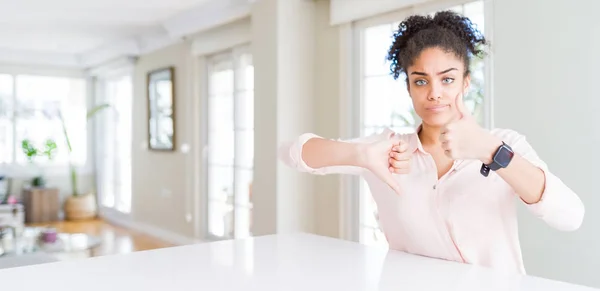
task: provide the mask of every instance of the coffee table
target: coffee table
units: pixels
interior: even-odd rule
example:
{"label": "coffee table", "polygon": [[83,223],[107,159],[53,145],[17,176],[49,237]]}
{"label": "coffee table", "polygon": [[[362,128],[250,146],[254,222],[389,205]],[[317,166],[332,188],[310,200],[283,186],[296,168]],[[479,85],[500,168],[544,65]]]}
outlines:
{"label": "coffee table", "polygon": [[83,233],[58,233],[56,241],[52,243],[43,242],[40,238],[41,233],[46,229],[42,227],[25,227],[17,239],[0,241],[0,246],[4,247],[4,253],[0,255],[0,268],[36,264],[69,259],[77,257],[90,257],[94,248],[98,247],[101,243],[101,238]]}

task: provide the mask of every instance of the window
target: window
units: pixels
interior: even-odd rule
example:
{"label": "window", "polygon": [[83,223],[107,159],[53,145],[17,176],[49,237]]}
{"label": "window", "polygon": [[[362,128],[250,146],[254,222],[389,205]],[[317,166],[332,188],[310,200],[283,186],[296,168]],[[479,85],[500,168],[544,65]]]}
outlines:
{"label": "window", "polygon": [[213,238],[238,238],[250,236],[251,232],[252,213],[251,192],[253,175],[254,153],[254,69],[252,63],[252,57],[245,46],[224,53],[212,56],[208,60],[208,151],[207,159],[208,227],[209,236]]}
{"label": "window", "polygon": [[[0,163],[9,164],[27,164],[27,158],[21,149],[22,140],[28,139],[36,148],[42,149],[46,141],[52,139],[57,145],[54,158],[50,160],[43,156],[36,158],[35,163],[43,165],[67,165],[70,161],[79,166],[83,166],[86,162],[87,152],[87,132],[86,123],[87,101],[87,91],[86,80],[82,78],[24,75],[0,74]],[[72,147],[72,152],[69,156],[68,147],[63,132],[62,124],[60,118],[62,114]]]}
{"label": "window", "polygon": [[6,164],[11,163],[14,159],[14,150],[16,145],[14,142],[13,126],[14,114],[13,106],[14,102],[14,77],[11,75],[0,75],[0,163]]}
{"label": "window", "polygon": [[98,177],[99,183],[98,188],[100,200],[103,207],[114,209],[123,213],[131,213],[131,200],[132,138],[132,110],[133,92],[131,76],[128,75],[104,80],[99,83],[101,88],[98,95],[99,104],[109,103],[111,107],[97,115],[98,121],[98,157]]}
{"label": "window", "polygon": [[[389,62],[386,61],[387,52],[392,42],[392,35],[399,25],[399,21],[385,24],[370,26],[358,30],[360,41],[360,94],[360,135],[365,136],[380,132],[385,128],[389,127],[398,132],[405,133],[413,132],[420,121],[414,110],[406,88],[404,76],[400,76],[398,80],[394,80],[390,73]],[[366,183],[361,181],[359,189],[359,241],[364,244],[373,245],[387,246],[387,242],[378,224],[377,208]],[[470,91],[468,95],[464,97],[465,104],[482,125],[486,124],[484,113],[484,87],[485,81],[484,60],[474,59],[471,64],[472,78]],[[478,27],[480,31],[484,31],[484,6],[483,1],[476,1],[448,8],[470,18]]]}

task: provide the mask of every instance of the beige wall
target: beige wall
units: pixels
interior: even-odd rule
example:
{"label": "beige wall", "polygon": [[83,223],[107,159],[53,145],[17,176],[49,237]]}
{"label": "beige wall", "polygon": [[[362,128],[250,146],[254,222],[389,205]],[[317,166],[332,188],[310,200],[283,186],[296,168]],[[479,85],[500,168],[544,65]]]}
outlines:
{"label": "beige wall", "polygon": [[[137,62],[134,73],[133,131],[132,170],[132,216],[135,221],[187,236],[192,237],[194,232],[192,221],[185,218],[191,213],[189,206],[191,198],[190,181],[191,177],[189,169],[192,162],[188,155],[179,151],[182,144],[189,144],[192,139],[192,129],[191,117],[194,113],[192,103],[192,87],[190,81],[192,69],[192,62],[189,43],[180,43],[141,57]],[[159,152],[149,151],[146,145],[148,141],[147,134],[147,95],[146,78],[149,71],[168,66],[175,66],[175,74],[176,152]]]}
{"label": "beige wall", "polygon": [[315,23],[316,7],[314,2],[302,0],[265,0],[255,2],[252,8],[252,50],[254,61],[255,73],[255,169],[253,189],[254,211],[254,233],[258,235],[301,231],[306,232],[314,232],[314,198],[313,177],[306,175],[299,175],[279,162],[277,158],[277,152],[279,144],[295,137],[300,133],[314,130],[313,106],[314,86]]}
{"label": "beige wall", "polygon": [[[259,232],[268,233],[279,227],[279,231],[296,226],[303,230],[329,236],[339,237],[339,176],[315,177],[296,173],[274,160],[266,164],[264,158],[273,156],[281,137],[277,133],[291,127],[294,132],[286,134],[290,137],[308,131],[332,138],[339,136],[339,28],[329,26],[329,1],[317,1],[313,4],[300,3],[304,10],[304,17],[295,23],[299,27],[307,18],[314,23],[301,34],[294,34],[284,29],[279,36],[292,36],[298,46],[292,45],[284,39],[266,39],[261,43],[260,38],[268,37],[260,30],[261,36],[254,36],[260,46],[254,45],[255,76],[258,89],[256,94],[257,138],[262,142],[273,143],[268,146],[255,146],[257,167],[255,180],[262,181],[267,185],[273,181],[273,176],[282,175],[305,181],[314,181],[313,185],[296,192],[292,196],[285,183],[269,188],[271,195],[256,198],[255,224]],[[133,187],[132,219],[136,222],[190,237],[196,234],[193,221],[197,221],[200,235],[204,233],[203,189],[201,159],[194,159],[194,153],[201,150],[202,134],[193,132],[202,128],[201,108],[201,102],[192,98],[201,98],[202,79],[206,77],[203,67],[203,55],[192,56],[190,49],[201,47],[204,40],[211,49],[221,36],[224,40],[233,31],[243,31],[242,27],[253,24],[247,19],[195,35],[191,40],[196,40],[193,46],[187,43],[181,43],[141,57],[135,67],[134,84]],[[171,65],[176,67],[176,114],[177,146],[187,143],[192,147],[191,153],[185,154],[180,151],[169,153],[149,151],[145,145],[147,141],[146,75],[148,71]],[[261,118],[265,118],[263,124],[276,125],[266,116],[280,115],[283,104],[278,104],[276,98],[291,98],[286,92],[294,92],[303,86],[305,91],[295,93],[295,104],[308,104],[304,125],[280,123],[280,127],[265,132],[266,127],[258,128]],[[290,61],[292,57],[304,54],[302,62],[311,64],[292,67]],[[286,56],[279,65],[271,51],[281,50]],[[272,23],[263,18],[264,26],[268,27]],[[289,120],[290,114],[279,116],[285,120]],[[296,110],[298,106],[291,106],[287,111]],[[272,207],[280,210],[276,212],[269,212]],[[288,80],[281,80],[282,76],[288,76]],[[289,53],[294,46],[297,51]],[[279,223],[274,217],[279,214]],[[274,41],[281,41],[275,46]]]}
{"label": "beige wall", "polygon": [[[205,222],[206,218],[205,207],[205,184],[202,152],[205,134],[202,130],[205,126],[205,117],[202,98],[206,98],[206,57],[244,43],[248,41],[250,19],[244,18],[210,30],[194,34],[186,41],[140,57],[135,66],[134,79],[134,110],[132,216],[133,224],[143,230],[150,230],[158,234],[166,234],[176,243],[183,242],[185,237],[203,239],[206,232]],[[176,92],[176,143],[177,151],[168,153],[148,151],[147,146],[147,101],[146,75],[149,71],[166,66],[175,66]],[[190,147],[186,153],[181,150],[182,144]]]}
{"label": "beige wall", "polygon": [[[340,31],[339,27],[329,25],[329,1],[316,1],[315,33],[316,37],[315,48],[315,70],[314,74],[315,82],[314,107],[315,133],[324,137],[335,138],[340,137],[339,115],[340,109]],[[336,237],[340,237],[340,217],[339,176],[334,175],[316,176],[314,182],[315,208],[315,234]]]}

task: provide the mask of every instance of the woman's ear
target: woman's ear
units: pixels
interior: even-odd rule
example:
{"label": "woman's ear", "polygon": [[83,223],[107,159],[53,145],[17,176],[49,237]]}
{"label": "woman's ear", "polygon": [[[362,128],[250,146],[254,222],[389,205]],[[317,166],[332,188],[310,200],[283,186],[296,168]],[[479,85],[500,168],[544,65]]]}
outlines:
{"label": "woman's ear", "polygon": [[463,84],[463,94],[466,95],[469,90],[470,87],[471,77],[469,73],[465,78]]}

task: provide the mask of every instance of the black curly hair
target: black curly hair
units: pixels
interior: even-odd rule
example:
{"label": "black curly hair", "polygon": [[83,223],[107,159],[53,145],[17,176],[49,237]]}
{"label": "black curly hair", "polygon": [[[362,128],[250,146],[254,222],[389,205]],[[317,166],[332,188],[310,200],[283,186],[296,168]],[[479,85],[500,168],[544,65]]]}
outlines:
{"label": "black curly hair", "polygon": [[417,15],[411,16],[400,23],[398,29],[393,35],[394,39],[388,53],[387,60],[391,62],[390,68],[395,80],[402,74],[406,74],[407,68],[411,66],[423,50],[434,47],[442,49],[447,52],[453,53],[459,58],[463,60],[465,67],[465,76],[469,74],[470,57],[475,56],[482,57],[485,53],[482,47],[489,44],[483,35],[469,19],[453,11],[441,11],[432,16],[425,16]]}

